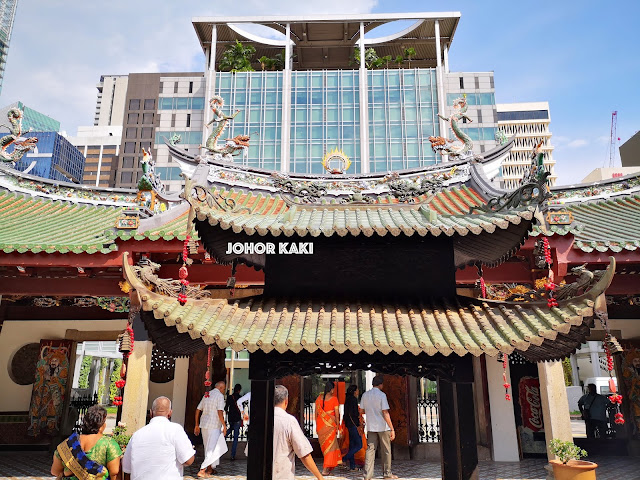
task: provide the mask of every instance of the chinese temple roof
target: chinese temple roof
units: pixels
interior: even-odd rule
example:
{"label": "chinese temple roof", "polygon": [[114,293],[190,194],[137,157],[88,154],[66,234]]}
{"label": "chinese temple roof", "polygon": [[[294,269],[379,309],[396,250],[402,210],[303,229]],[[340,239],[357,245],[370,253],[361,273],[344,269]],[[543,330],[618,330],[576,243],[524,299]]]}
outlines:
{"label": "chinese temple roof", "polygon": [[222,348],[230,347],[235,350],[293,352],[382,352],[442,354],[474,355],[518,352],[531,361],[551,360],[563,357],[574,351],[588,335],[596,298],[606,290],[612,280],[615,268],[614,258],[601,279],[585,294],[559,302],[559,307],[549,308],[545,302],[526,303],[486,301],[459,296],[452,299],[433,299],[414,304],[406,303],[381,303],[293,298],[268,298],[261,296],[233,300],[213,299],[190,300],[182,307],[175,298],[153,292],[137,277],[125,255],[123,266],[124,276],[131,285],[143,311],[145,323],[154,342],[169,353],[179,355],[189,354],[208,345],[215,344]]}

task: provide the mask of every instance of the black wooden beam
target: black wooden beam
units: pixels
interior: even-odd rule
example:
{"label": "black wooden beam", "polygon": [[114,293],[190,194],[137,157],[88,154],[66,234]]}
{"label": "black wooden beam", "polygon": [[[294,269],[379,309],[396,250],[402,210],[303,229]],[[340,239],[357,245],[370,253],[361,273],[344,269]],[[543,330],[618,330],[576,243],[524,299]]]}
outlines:
{"label": "black wooden beam", "polygon": [[[251,378],[250,426],[248,436],[248,447],[247,480],[272,480],[274,409],[273,399],[275,384],[274,380],[259,380]],[[249,363],[254,363],[252,358]]]}

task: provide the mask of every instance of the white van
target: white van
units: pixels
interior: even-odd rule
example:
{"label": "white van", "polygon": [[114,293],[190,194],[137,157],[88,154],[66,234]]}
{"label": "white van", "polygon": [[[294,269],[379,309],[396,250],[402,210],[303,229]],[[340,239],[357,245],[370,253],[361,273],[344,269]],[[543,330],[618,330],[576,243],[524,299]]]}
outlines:
{"label": "white van", "polygon": [[[588,393],[588,384],[596,384],[596,392],[607,397],[611,392],[609,388],[609,377],[601,376],[603,377],[590,377],[585,380],[584,385],[584,390],[585,394]],[[617,379],[613,376],[614,384],[617,390]]]}

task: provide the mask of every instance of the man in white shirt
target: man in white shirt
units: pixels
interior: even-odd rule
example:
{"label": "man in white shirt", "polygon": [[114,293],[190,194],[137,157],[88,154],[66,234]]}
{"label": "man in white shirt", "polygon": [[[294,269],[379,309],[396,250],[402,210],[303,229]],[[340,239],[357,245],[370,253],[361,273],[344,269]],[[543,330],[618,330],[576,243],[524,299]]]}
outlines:
{"label": "man in white shirt", "polygon": [[389,406],[386,394],[382,391],[383,387],[383,375],[377,375],[372,382],[373,388],[362,395],[360,406],[365,412],[366,416],[367,434],[367,448],[365,456],[364,479],[369,480],[373,477],[375,457],[375,453],[378,446],[380,446],[380,455],[383,467],[383,479],[397,479],[398,477],[391,472],[391,443],[395,438],[395,432],[389,414]]}
{"label": "man in white shirt", "polygon": [[183,480],[183,466],[191,465],[195,457],[195,451],[182,426],[169,421],[172,412],[170,399],[163,397],[159,397],[152,403],[152,418],[149,424],[134,433],[126,449],[122,462],[125,479],[138,480],[150,480],[162,478],[164,480]]}
{"label": "man in white shirt", "polygon": [[313,449],[309,441],[305,436],[296,418],[285,411],[288,405],[288,390],[282,385],[275,386],[274,402],[273,461],[272,480],[295,480],[295,454],[299,457],[307,469],[319,480],[324,480],[311,455]]}
{"label": "man in white shirt", "polygon": [[[211,391],[203,397],[197,407],[195,414],[195,427],[194,431],[195,435],[199,435],[201,430],[204,444],[205,457],[197,477],[204,477],[208,474],[217,474],[216,468],[219,464],[220,458],[227,450],[226,440],[224,438],[227,432],[227,428],[224,415],[225,400],[223,394],[226,389],[226,383],[220,380]],[[218,439],[222,433],[222,440]]]}

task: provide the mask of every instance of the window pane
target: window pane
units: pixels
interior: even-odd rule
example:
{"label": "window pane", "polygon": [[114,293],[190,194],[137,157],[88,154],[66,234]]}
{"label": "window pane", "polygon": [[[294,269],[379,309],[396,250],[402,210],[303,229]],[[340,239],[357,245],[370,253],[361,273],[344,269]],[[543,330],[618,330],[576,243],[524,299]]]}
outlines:
{"label": "window pane", "polygon": [[159,109],[169,109],[169,110],[173,108],[173,98],[169,97],[164,97],[159,99]]}
{"label": "window pane", "polygon": [[133,168],[134,162],[134,157],[124,157],[123,160],[123,168]]}
{"label": "window pane", "polygon": [[143,116],[143,124],[153,124],[154,120],[154,114],[152,113],[144,113]]}
{"label": "window pane", "polygon": [[188,107],[188,101],[189,99],[185,97],[180,97],[182,98],[175,98],[175,108],[178,109],[187,109]]}
{"label": "window pane", "polygon": [[195,97],[191,99],[192,101],[192,109],[196,110],[200,110],[204,109],[205,104],[204,97]]}
{"label": "window pane", "polygon": [[153,129],[149,127],[143,127],[142,130],[141,138],[145,139],[152,138],[152,131]]}
{"label": "window pane", "polygon": [[144,110],[154,110],[155,108],[155,99],[145,99],[144,102]]}
{"label": "window pane", "polygon": [[129,113],[127,117],[127,123],[130,124],[137,124],[138,122],[139,114],[135,113]]}
{"label": "window pane", "polygon": [[132,172],[122,172],[121,175],[121,182],[124,183],[132,183],[132,176],[133,176]]}
{"label": "window pane", "polygon": [[125,142],[124,154],[125,153],[135,153],[135,147],[136,143],[134,142]]}
{"label": "window pane", "polygon": [[136,128],[127,128],[126,131],[125,138],[136,138],[136,134],[137,130]]}
{"label": "window pane", "polygon": [[129,110],[139,110],[141,101],[140,99],[130,99],[129,106]]}

